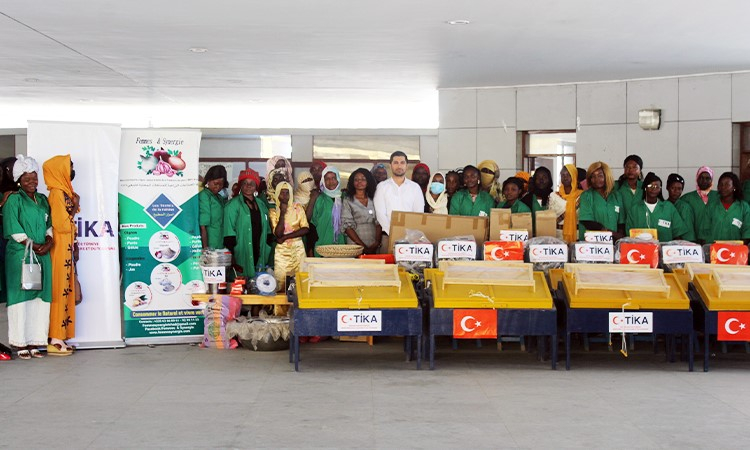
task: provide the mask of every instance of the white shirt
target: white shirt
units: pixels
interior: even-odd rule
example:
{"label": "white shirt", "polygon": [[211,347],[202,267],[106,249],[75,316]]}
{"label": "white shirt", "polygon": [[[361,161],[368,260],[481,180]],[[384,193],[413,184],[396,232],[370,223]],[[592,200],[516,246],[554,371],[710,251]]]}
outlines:
{"label": "white shirt", "polygon": [[392,178],[388,179],[378,184],[374,199],[375,208],[377,219],[386,235],[390,232],[390,224],[392,212],[395,211],[414,212],[423,213],[425,201],[423,192],[418,184],[408,179],[404,179],[404,181],[399,187]]}

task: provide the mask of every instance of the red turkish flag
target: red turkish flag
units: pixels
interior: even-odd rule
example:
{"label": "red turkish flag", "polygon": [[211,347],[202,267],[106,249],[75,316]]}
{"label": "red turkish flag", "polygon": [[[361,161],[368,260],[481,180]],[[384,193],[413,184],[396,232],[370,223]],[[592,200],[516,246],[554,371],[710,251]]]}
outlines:
{"label": "red turkish flag", "polygon": [[493,309],[474,309],[472,310],[454,310],[453,315],[453,337],[461,339],[480,338],[488,338],[497,339],[497,311]]}
{"label": "red turkish flag", "polygon": [[740,265],[747,265],[748,261],[748,247],[744,245],[721,243],[715,243],[710,245],[710,262],[713,264]]}
{"label": "red turkish flag", "polygon": [[519,241],[487,241],[484,245],[484,260],[489,260],[500,261],[504,260],[509,261],[523,261],[524,257],[524,249],[523,242]]}
{"label": "red turkish flag", "polygon": [[718,313],[718,325],[717,323],[718,335],[717,340],[722,341],[750,341],[750,312],[742,312],[720,311]]}
{"label": "red turkish flag", "polygon": [[620,264],[646,264],[653,268],[657,267],[659,262],[658,245],[655,243],[622,243],[620,246]]}

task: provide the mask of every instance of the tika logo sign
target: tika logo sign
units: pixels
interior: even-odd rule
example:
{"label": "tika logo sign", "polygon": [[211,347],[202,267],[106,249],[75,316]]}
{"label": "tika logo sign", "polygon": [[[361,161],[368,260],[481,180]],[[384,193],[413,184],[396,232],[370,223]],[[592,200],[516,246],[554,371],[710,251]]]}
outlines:
{"label": "tika logo sign", "polygon": [[580,242],[575,244],[575,253],[576,261],[599,262],[603,262],[612,263],[614,260],[614,256],[613,245],[608,243],[596,243]]}
{"label": "tika logo sign", "polygon": [[500,230],[500,235],[499,237],[501,241],[519,241],[524,242],[528,240],[529,234],[528,230]]}
{"label": "tika logo sign", "polygon": [[639,244],[624,243],[620,245],[620,264],[646,264],[653,268],[657,267],[659,262],[658,251],[658,244],[637,243]]}
{"label": "tika logo sign", "polygon": [[394,248],[394,257],[397,262],[404,261],[413,261],[432,262],[433,256],[433,244],[396,244]]}
{"label": "tika logo sign", "polygon": [[612,235],[612,231],[586,231],[584,234],[584,241],[592,243],[613,243]]}
{"label": "tika logo sign", "polygon": [[539,262],[568,262],[567,246],[565,245],[550,244],[550,245],[530,245],[529,258],[530,262],[534,263]]}
{"label": "tika logo sign", "polygon": [[337,311],[337,331],[343,332],[356,331],[382,331],[382,311]]}
{"label": "tika logo sign", "polygon": [[653,313],[625,312],[609,312],[609,333],[649,333],[653,332]]}
{"label": "tika logo sign", "polygon": [[438,243],[438,253],[437,255],[438,259],[449,258],[459,258],[476,259],[476,242],[469,241],[445,240]]}
{"label": "tika logo sign", "polygon": [[519,241],[506,242],[504,241],[487,241],[484,245],[484,260],[504,261],[523,261],[524,257],[524,249],[523,242]]}
{"label": "tika logo sign", "polygon": [[738,245],[718,243],[715,243],[710,246],[710,262],[713,264],[740,265],[747,265],[748,259],[748,247],[744,245]]}
{"label": "tika logo sign", "polygon": [[490,339],[497,339],[497,311],[493,309],[476,309],[474,310],[454,310],[453,315],[453,337],[461,339],[485,338]]}
{"label": "tika logo sign", "polygon": [[689,246],[685,245],[662,246],[663,263],[667,264],[688,263],[700,263],[704,262],[702,248],[698,245]]}
{"label": "tika logo sign", "polygon": [[222,283],[226,281],[225,267],[221,266],[214,267],[202,266],[201,268],[203,276],[204,283]]}
{"label": "tika logo sign", "polygon": [[750,341],[750,312],[738,312],[718,311],[717,338],[720,341]]}

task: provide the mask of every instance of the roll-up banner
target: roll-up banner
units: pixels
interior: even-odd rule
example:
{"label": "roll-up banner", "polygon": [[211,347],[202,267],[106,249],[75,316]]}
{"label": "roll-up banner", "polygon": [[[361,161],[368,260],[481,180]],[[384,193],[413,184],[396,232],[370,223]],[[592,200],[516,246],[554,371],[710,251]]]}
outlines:
{"label": "roll-up banner", "polygon": [[[118,174],[121,125],[106,124],[29,121],[28,128],[28,155],[34,157],[41,166],[49,158],[58,155],[70,154],[76,170],[73,188],[80,196],[80,211],[75,217],[79,250],[77,269],[83,300],[76,308],[75,323],[75,339],[70,341],[81,348],[123,347],[121,326],[120,291],[119,287],[120,267],[118,258],[119,248],[116,233],[118,228],[117,181],[113,174]],[[39,173],[39,191],[47,194],[43,174]]]}
{"label": "roll-up banner", "polygon": [[121,138],[119,203],[120,213],[120,243],[121,249],[124,328],[125,342],[129,344],[199,342],[203,334],[203,307],[192,305],[191,294],[206,292],[199,264],[201,245],[198,216],[198,179],[200,131],[193,130],[143,129],[123,129]]}

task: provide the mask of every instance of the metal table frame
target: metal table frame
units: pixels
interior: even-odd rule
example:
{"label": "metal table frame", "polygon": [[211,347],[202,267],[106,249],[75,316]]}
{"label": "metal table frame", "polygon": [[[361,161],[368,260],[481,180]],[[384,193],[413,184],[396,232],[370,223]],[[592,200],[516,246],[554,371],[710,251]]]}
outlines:
{"label": "metal table frame", "polygon": [[382,311],[382,329],[378,332],[338,332],[337,327],[337,312],[346,308],[330,309],[316,309],[299,308],[295,290],[289,290],[288,294],[292,307],[290,311],[290,330],[291,334],[289,354],[290,358],[289,362],[294,364],[294,370],[299,372],[300,350],[299,338],[303,336],[405,336],[404,349],[407,361],[411,361],[413,357],[413,341],[416,341],[416,368],[421,369],[423,342],[423,312],[421,307],[409,308],[374,308],[366,311]]}
{"label": "metal table frame", "polygon": [[[700,295],[690,282],[691,289],[687,292],[691,300],[691,306],[694,311],[694,318],[695,330],[700,331],[704,333],[703,362],[703,368],[704,372],[709,372],[710,342],[710,335],[718,335],[718,310],[708,310]],[[720,312],[748,312],[741,310],[723,310]],[[741,341],[721,341],[724,342],[743,342]]]}
{"label": "metal table frame", "polygon": [[[620,308],[570,308],[565,290],[560,283],[557,290],[557,304],[560,311],[560,328],[565,332],[566,370],[570,370],[571,346],[571,333],[609,333],[609,312],[622,312]],[[693,323],[693,313],[692,309],[682,310],[642,309],[637,312],[653,312],[653,334],[662,334],[669,335],[667,355],[669,361],[674,363],[674,335],[688,335],[688,368],[692,373],[694,364],[694,352],[693,343],[695,334]]]}

